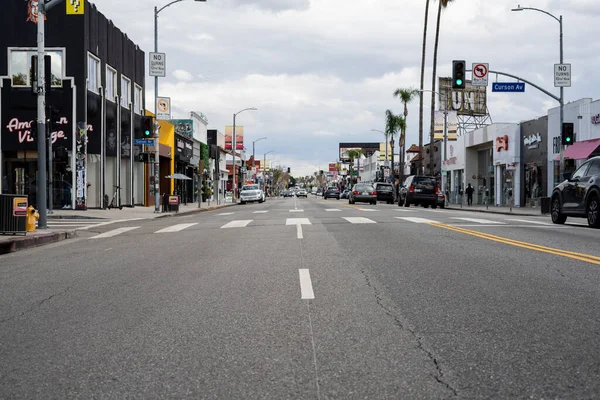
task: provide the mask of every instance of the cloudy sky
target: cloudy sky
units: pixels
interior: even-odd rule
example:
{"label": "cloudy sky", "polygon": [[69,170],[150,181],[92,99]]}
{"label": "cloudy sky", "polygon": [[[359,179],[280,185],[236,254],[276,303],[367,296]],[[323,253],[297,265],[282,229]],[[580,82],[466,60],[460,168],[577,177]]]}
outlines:
{"label": "cloudy sky", "polygon": [[[309,174],[338,159],[338,142],[381,141],[384,136],[370,129],[383,130],[385,109],[402,112],[401,103],[391,95],[395,88],[419,88],[425,1],[391,0],[208,0],[204,2],[185,0],[162,11],[159,17],[159,51],[167,53],[167,77],[160,79],[159,94],[172,97],[173,118],[185,118],[191,110],[203,112],[209,118],[209,127],[224,132],[225,125],[231,125],[233,113],[247,107],[258,107],[258,111],[238,115],[237,123],[244,126],[246,147],[251,153],[253,140],[266,135],[267,139],[256,143],[257,158],[267,151],[274,151],[269,156],[274,162],[291,167],[295,175]],[[518,5],[543,9],[564,18],[565,62],[572,64],[573,86],[564,90],[566,102],[596,95],[599,86],[595,68],[600,64],[600,8],[597,0],[454,0],[442,15],[437,76],[450,76],[452,59],[490,63],[490,69],[520,76],[559,95],[553,85],[553,64],[559,60],[559,23],[552,18],[535,11],[510,12]],[[153,50],[153,6],[163,7],[169,0],[94,0],[97,7],[147,53]],[[488,106],[493,122],[516,122],[546,115],[548,109],[558,104],[551,98],[528,86],[525,94],[488,93]],[[431,68],[437,1],[431,0],[427,49],[425,88],[431,88]],[[409,105],[407,144],[418,142],[419,99]],[[147,99],[153,99],[153,81],[147,76]],[[425,127],[429,126],[429,113],[425,112]],[[425,106],[430,104],[430,94],[425,94]],[[515,81],[499,76],[497,81]]]}

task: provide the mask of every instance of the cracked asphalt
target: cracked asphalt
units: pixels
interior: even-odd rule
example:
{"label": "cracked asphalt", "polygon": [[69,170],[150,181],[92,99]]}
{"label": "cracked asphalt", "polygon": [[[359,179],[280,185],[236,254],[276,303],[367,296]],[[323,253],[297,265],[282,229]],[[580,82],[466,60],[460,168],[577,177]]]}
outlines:
{"label": "cracked asphalt", "polygon": [[[23,399],[39,398],[348,399],[550,398],[596,398],[600,392],[600,276],[599,231],[586,228],[574,220],[563,226],[552,226],[546,217],[524,217],[511,221],[503,215],[482,215],[459,210],[406,209],[384,204],[351,207],[346,202],[310,197],[306,199],[279,199],[193,215],[155,220],[126,222],[79,232],[77,238],[0,257],[0,398]],[[290,217],[302,226],[285,225]],[[310,271],[304,280],[298,270]]]}

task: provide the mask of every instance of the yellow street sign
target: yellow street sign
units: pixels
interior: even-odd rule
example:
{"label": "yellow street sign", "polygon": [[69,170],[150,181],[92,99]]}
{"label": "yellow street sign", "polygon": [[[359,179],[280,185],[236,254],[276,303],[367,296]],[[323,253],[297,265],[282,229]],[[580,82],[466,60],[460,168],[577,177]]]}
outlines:
{"label": "yellow street sign", "polygon": [[67,0],[65,1],[66,5],[66,14],[69,15],[82,15],[84,14],[84,10],[85,0]]}

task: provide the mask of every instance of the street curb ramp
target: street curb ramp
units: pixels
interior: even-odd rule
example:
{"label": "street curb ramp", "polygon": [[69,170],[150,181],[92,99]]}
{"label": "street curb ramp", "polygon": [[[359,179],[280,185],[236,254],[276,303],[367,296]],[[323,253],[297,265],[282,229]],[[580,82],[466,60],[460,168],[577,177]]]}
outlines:
{"label": "street curb ramp", "polygon": [[35,247],[57,242],[75,237],[77,236],[75,229],[69,231],[54,232],[52,233],[35,235],[16,238],[12,240],[4,241],[0,242],[0,255],[18,251],[28,248]]}

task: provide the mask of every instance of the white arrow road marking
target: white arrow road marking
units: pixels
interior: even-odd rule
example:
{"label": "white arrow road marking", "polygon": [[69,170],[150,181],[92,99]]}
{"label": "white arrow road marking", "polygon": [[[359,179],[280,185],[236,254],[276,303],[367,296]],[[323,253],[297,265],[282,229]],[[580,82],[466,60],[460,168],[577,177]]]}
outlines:
{"label": "white arrow road marking", "polygon": [[301,299],[313,299],[315,298],[311,280],[309,270],[307,269],[299,269],[299,273],[301,292]]}
{"label": "white arrow road marking", "polygon": [[177,232],[198,224],[199,223],[188,223],[186,224],[179,224],[167,227],[157,231],[154,233],[166,233]]}
{"label": "white arrow road marking", "polygon": [[253,220],[233,220],[235,221],[231,221],[221,227],[221,229],[232,228],[236,228],[245,227]]}
{"label": "white arrow road marking", "polygon": [[141,227],[138,226],[134,227],[124,227],[105,232],[101,234],[90,237],[90,239],[95,239],[111,237],[127,232],[133,230],[140,228]]}
{"label": "white arrow road marking", "polygon": [[437,223],[437,221],[423,218],[413,217],[395,217],[395,218],[403,220],[410,222],[423,224],[424,223]]}

